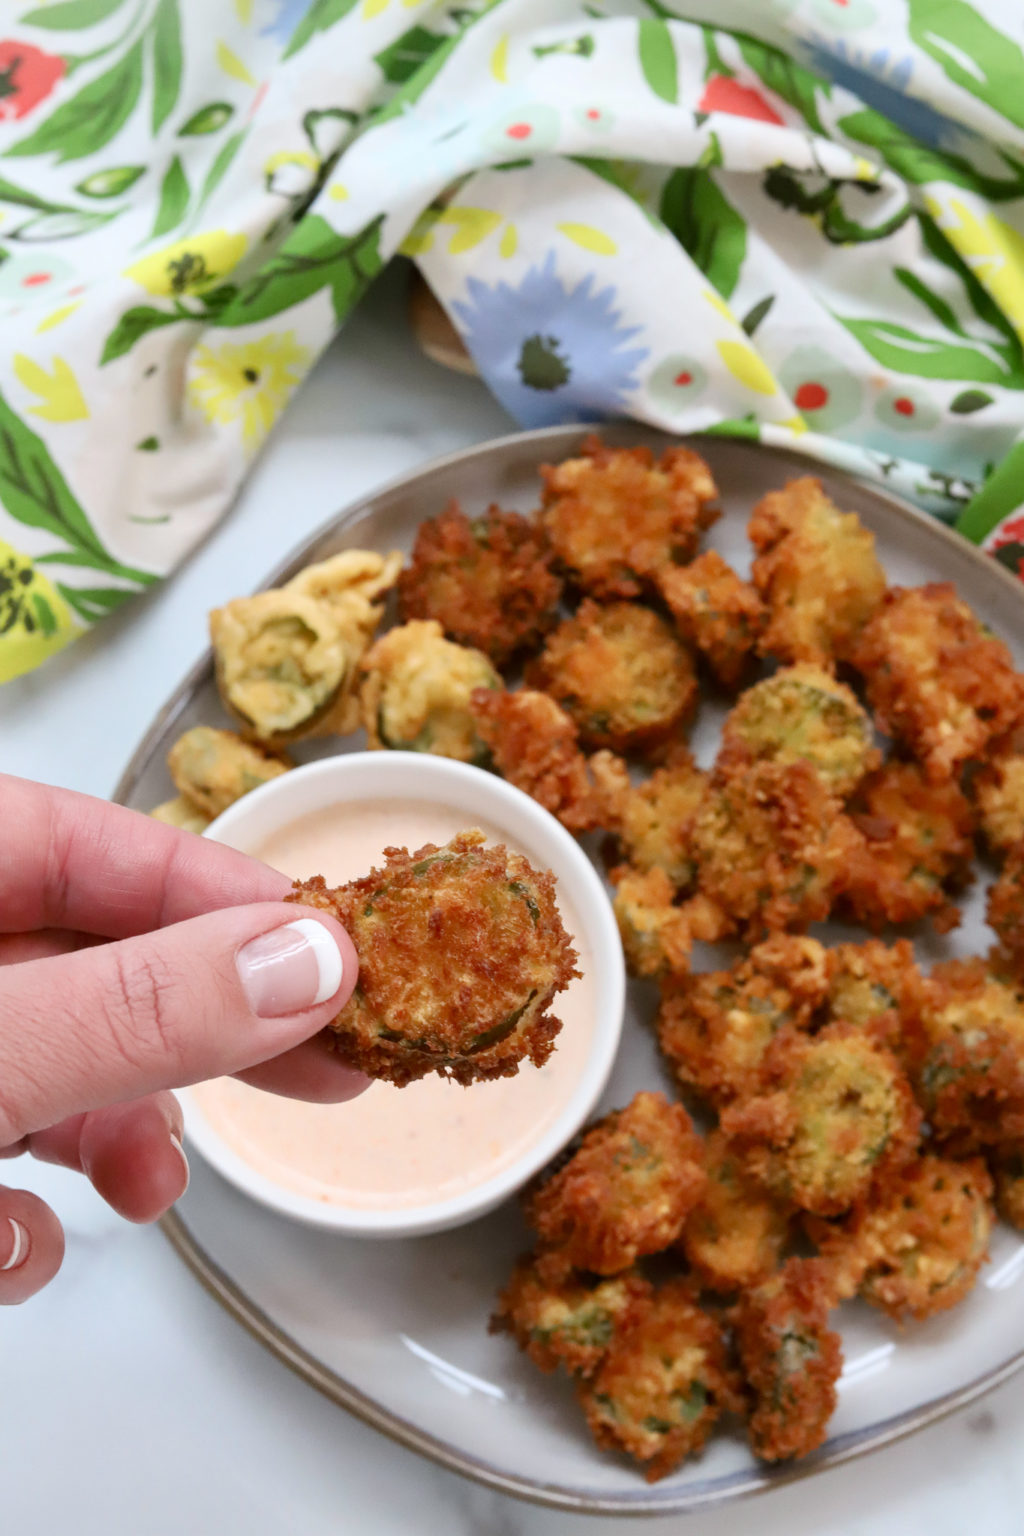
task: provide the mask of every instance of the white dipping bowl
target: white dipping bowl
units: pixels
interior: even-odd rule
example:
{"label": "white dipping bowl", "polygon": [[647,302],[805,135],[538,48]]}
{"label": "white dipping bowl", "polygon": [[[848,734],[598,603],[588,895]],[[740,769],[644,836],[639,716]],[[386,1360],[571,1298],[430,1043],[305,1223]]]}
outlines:
{"label": "white dipping bowl", "polygon": [[[390,751],[349,753],[301,766],[247,794],[213,822],[204,835],[246,853],[259,849],[269,837],[303,816],[344,804],[403,800],[455,808],[467,829],[480,819],[502,833],[538,868],[551,870],[577,913],[581,954],[588,955],[596,1002],[590,1050],[575,1088],[558,1117],[513,1161],[490,1178],[452,1197],[426,1204],[378,1209],[327,1204],[284,1188],[248,1164],[214,1129],[189,1090],[181,1090],[187,1140],[221,1175],[246,1194],[278,1212],[323,1228],[365,1237],[409,1237],[456,1227],[486,1214],[527,1182],[575,1135],[591,1113],[609,1077],[622,1031],[625,985],[623,953],[609,898],[593,863],[556,819],[520,790],[485,771],[443,757]],[[473,1093],[474,1086],[451,1091]]]}

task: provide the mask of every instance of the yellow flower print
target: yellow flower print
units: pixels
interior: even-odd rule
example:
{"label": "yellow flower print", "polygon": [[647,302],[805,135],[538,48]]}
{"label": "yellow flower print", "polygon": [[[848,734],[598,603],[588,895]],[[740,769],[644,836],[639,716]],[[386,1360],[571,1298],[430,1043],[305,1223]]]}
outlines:
{"label": "yellow flower print", "polygon": [[198,348],[188,386],[189,399],[210,423],[225,424],[240,420],[243,440],[249,448],[258,447],[302,378],[311,359],[310,350],[298,343],[293,331],[269,335],[243,344],[227,342],[215,347],[204,344]]}
{"label": "yellow flower print", "polygon": [[133,264],[123,273],[155,296],[168,296],[200,291],[221,281],[235,268],[246,251],[247,236],[218,229],[197,234],[175,242]]}
{"label": "yellow flower print", "polygon": [[62,648],[81,632],[68,606],[44,573],[28,557],[0,539],[0,683],[22,675]]}
{"label": "yellow flower print", "polygon": [[1002,310],[1020,336],[1024,339],[1024,235],[991,212],[978,214],[959,197],[951,197],[946,208],[938,198],[928,197],[925,203],[947,238]]}

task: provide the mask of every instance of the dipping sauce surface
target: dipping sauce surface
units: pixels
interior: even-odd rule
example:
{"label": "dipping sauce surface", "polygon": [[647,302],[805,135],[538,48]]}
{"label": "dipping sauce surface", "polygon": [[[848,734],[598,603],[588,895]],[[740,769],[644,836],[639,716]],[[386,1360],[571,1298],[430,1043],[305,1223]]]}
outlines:
{"label": "dipping sauce surface", "polygon": [[[287,1190],[327,1204],[364,1209],[415,1207],[455,1197],[487,1181],[513,1162],[555,1121],[571,1097],[590,1051],[595,1000],[590,961],[570,897],[560,882],[557,895],[561,915],[579,956],[581,976],[556,996],[551,1009],[563,1024],[553,1055],[541,1069],[525,1061],[515,1077],[463,1087],[432,1075],[401,1089],[379,1081],[348,1104],[323,1106],[290,1101],[226,1078],[192,1088],[193,1099],[212,1128],[249,1166]],[[312,813],[293,822],[251,852],[293,879],[323,873],[329,885],[341,884],[381,865],[384,847],[395,845],[415,850],[427,842],[444,844],[458,831],[477,825],[490,843],[503,843],[528,857],[530,852],[498,829],[455,808],[426,803],[381,800]]]}

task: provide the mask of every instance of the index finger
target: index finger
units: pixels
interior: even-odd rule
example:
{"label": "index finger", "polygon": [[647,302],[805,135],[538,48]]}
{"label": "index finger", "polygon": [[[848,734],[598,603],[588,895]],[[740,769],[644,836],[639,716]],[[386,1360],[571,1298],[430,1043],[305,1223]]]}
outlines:
{"label": "index finger", "polygon": [[130,937],[226,907],[281,900],[292,884],[284,875],[237,851],[96,798],[0,774],[0,808],[4,833],[0,843],[0,933],[22,933],[42,928],[64,928],[115,939]]}

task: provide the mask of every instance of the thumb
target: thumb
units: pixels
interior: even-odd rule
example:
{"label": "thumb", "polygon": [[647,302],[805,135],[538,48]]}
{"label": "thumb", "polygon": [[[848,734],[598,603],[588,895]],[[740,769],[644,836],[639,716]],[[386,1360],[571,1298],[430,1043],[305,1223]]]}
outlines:
{"label": "thumb", "polygon": [[155,1091],[238,1071],[277,1056],[322,1029],[347,1001],[356,981],[358,963],[354,947],[341,925],[323,912],[280,902],[222,909],[137,937],[64,955],[0,968],[0,1147],[72,1115]]}

